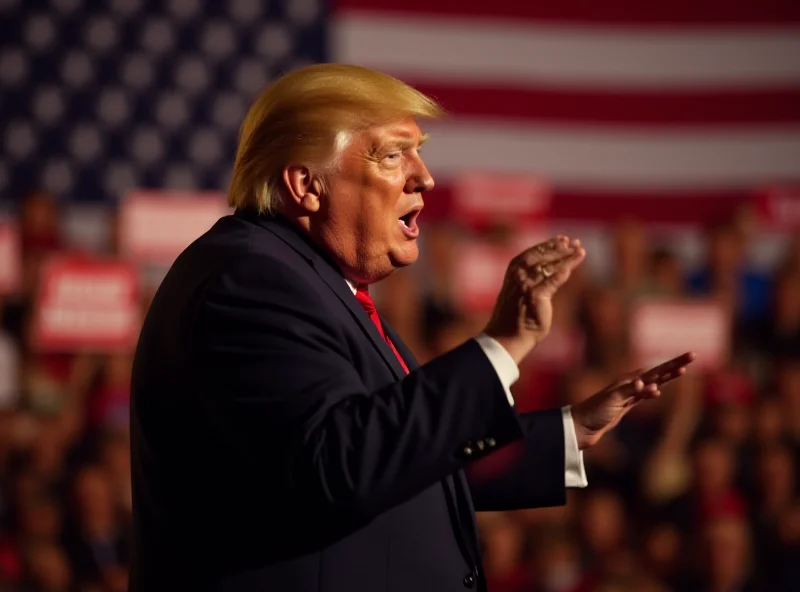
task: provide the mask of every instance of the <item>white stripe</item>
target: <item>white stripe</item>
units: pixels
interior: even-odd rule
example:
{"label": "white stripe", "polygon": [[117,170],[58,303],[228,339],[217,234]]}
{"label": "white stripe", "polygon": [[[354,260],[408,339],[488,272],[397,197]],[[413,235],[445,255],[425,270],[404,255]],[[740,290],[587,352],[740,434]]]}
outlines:
{"label": "white stripe", "polygon": [[464,170],[478,169],[502,172],[525,172],[542,175],[551,182],[565,186],[584,186],[599,189],[732,189],[758,185],[775,180],[800,180],[800,126],[778,129],[680,130],[666,131],[655,129],[617,130],[516,125],[506,122],[459,119],[459,121],[428,123],[422,127],[433,136],[422,154],[434,177],[449,178]]}
{"label": "white stripe", "polygon": [[579,28],[553,24],[504,22],[456,18],[416,18],[343,13],[334,20],[332,50],[335,61],[359,64],[421,81],[477,83],[554,84],[561,86],[639,88],[661,88],[668,92],[679,87],[782,85],[800,82],[800,27],[711,28],[699,30],[605,27]]}

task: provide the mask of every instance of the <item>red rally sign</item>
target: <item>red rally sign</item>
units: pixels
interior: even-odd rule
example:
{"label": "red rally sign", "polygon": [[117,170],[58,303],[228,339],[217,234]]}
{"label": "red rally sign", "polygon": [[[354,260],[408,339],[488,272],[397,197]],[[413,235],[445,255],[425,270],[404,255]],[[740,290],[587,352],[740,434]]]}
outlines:
{"label": "red rally sign", "polygon": [[140,327],[140,313],[137,272],[131,265],[125,262],[93,260],[78,257],[60,256],[50,260],[44,265],[34,321],[34,339],[39,349],[49,351],[68,351],[85,350],[112,351],[127,350],[135,345]]}
{"label": "red rally sign", "polygon": [[182,251],[205,232],[218,220],[229,213],[224,194],[219,192],[201,192],[141,190],[128,195],[123,201],[120,210],[120,247],[123,254],[142,263],[171,264]]}
{"label": "red rally sign", "polygon": [[472,172],[459,176],[454,185],[453,206],[455,215],[469,227],[480,228],[494,224],[506,224],[517,226],[540,222],[549,214],[551,196],[550,187],[541,179],[534,176],[518,174],[495,174],[484,172]]}
{"label": "red rally sign", "polygon": [[776,186],[766,188],[758,192],[756,200],[756,210],[764,222],[773,228],[780,230],[795,231],[800,230],[800,185],[796,186]]}
{"label": "red rally sign", "polygon": [[464,243],[456,262],[454,273],[457,290],[457,297],[460,305],[465,311],[478,313],[490,311],[494,305],[498,293],[502,285],[506,270],[511,259],[517,252],[516,248],[505,245],[496,245],[480,241]]}
{"label": "red rally sign", "polygon": [[631,317],[630,336],[634,355],[640,365],[649,367],[667,360],[686,351],[694,351],[697,355],[697,364],[705,369],[715,369],[725,365],[729,355],[731,335],[731,325],[729,313],[719,303],[699,301],[644,301],[635,305]]}

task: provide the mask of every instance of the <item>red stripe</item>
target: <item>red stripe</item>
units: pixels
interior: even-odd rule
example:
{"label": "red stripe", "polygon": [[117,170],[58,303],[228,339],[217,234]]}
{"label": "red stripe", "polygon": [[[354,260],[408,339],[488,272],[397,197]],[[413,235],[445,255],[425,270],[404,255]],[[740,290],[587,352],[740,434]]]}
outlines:
{"label": "red stripe", "polygon": [[569,90],[538,88],[484,87],[472,85],[426,83],[416,84],[407,77],[402,77],[421,91],[438,100],[448,112],[457,115],[506,119],[563,122],[581,124],[589,123],[606,124],[664,124],[708,126],[718,124],[787,124],[800,122],[800,87],[765,91],[736,89],[722,91],[606,92],[590,90]]}
{"label": "red stripe", "polygon": [[334,11],[380,12],[386,14],[460,16],[470,16],[486,18],[510,18],[560,22],[631,25],[751,25],[762,24],[783,25],[800,22],[800,2],[793,0],[677,0],[650,2],[639,0],[550,0],[545,2],[520,0],[408,0],[389,4],[383,0],[333,0]]}
{"label": "red stripe", "polygon": [[[684,193],[632,192],[621,193],[566,190],[556,190],[553,196],[551,218],[564,220],[613,222],[631,218],[650,223],[679,224],[695,225],[712,223],[732,214],[739,205],[753,201],[753,193],[747,190],[693,191],[689,190]],[[425,207],[421,220],[423,224],[427,221],[438,221],[451,217],[450,206],[452,198],[452,188],[444,183],[438,183],[435,189],[425,197]]]}

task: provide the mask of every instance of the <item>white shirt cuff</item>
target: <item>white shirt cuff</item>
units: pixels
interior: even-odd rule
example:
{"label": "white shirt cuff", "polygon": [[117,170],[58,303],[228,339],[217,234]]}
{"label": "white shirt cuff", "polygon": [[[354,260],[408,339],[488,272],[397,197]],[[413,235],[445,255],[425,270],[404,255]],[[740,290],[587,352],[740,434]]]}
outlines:
{"label": "white shirt cuff", "polygon": [[[579,449],[570,406],[564,406],[562,410],[565,458],[565,487],[570,488],[584,488],[588,486],[583,457],[583,452]],[[482,332],[476,339],[492,365],[505,391],[510,405],[514,406],[514,400],[509,388],[519,379],[519,369],[511,356],[499,342]]]}
{"label": "white shirt cuff", "polygon": [[510,405],[514,406],[514,400],[509,388],[519,379],[519,369],[511,356],[499,342],[482,332],[476,339],[494,368],[503,387]]}
{"label": "white shirt cuff", "polygon": [[578,446],[573,419],[571,412],[571,406],[566,406],[562,408],[562,418],[564,430],[565,460],[565,486],[568,488],[584,488],[588,486],[588,481],[583,460],[583,453]]}

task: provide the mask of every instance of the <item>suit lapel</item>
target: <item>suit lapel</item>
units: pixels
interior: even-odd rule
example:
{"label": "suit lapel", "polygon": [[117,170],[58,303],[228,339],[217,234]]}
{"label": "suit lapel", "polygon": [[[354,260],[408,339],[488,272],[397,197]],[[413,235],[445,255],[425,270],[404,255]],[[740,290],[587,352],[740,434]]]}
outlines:
{"label": "suit lapel", "polygon": [[321,277],[347,308],[370,339],[373,345],[394,374],[396,378],[401,379],[407,375],[394,354],[358,301],[339,270],[320,257],[319,261],[315,263],[315,268]]}

